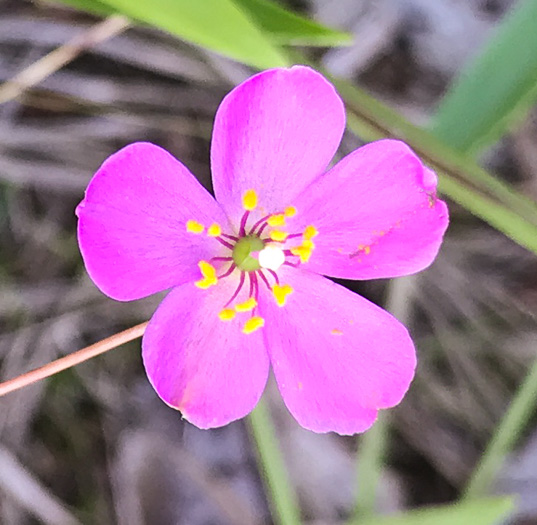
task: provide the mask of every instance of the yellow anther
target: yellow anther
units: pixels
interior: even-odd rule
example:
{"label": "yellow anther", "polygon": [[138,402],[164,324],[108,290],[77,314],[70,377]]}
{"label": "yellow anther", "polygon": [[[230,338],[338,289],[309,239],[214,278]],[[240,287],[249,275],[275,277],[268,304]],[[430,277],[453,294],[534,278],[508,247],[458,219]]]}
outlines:
{"label": "yellow anther", "polygon": [[306,240],[310,240],[313,238],[317,235],[318,235],[318,230],[312,225],[308,225],[305,229],[303,233],[303,238]]}
{"label": "yellow anther", "polygon": [[250,211],[254,210],[256,208],[257,204],[257,195],[255,191],[256,190],[250,189],[244,193],[242,200],[243,206],[245,210]]}
{"label": "yellow anther", "polygon": [[285,224],[285,215],[283,214],[276,214],[271,216],[267,219],[267,223],[271,226],[273,227],[280,226],[284,226]]}
{"label": "yellow anther", "polygon": [[255,298],[251,297],[242,303],[240,303],[235,306],[235,310],[238,312],[245,312],[253,310],[257,305],[258,304]]}
{"label": "yellow anther", "polygon": [[285,207],[284,214],[287,217],[292,217],[296,215],[297,211],[295,207],[291,206],[290,206],[286,208]]}
{"label": "yellow anther", "polygon": [[222,232],[221,228],[218,224],[214,223],[208,228],[207,233],[207,235],[211,237],[218,237]]}
{"label": "yellow anther", "polygon": [[283,307],[285,304],[287,296],[294,291],[291,286],[286,284],[281,286],[275,283],[272,288],[273,294],[278,305],[278,306]]}
{"label": "yellow anther", "polygon": [[333,329],[332,331],[331,329],[331,334],[334,335],[343,335],[343,332],[341,330],[337,329]]}
{"label": "yellow anther", "polygon": [[312,242],[305,240],[302,245],[291,249],[291,253],[299,257],[302,263],[308,262],[308,261],[311,256],[314,246]]}
{"label": "yellow anther", "polygon": [[254,316],[249,319],[245,324],[242,331],[246,334],[249,334],[255,331],[264,326],[264,320],[263,318],[258,316]]}
{"label": "yellow anther", "polygon": [[219,312],[218,317],[219,315],[220,320],[224,321],[228,321],[233,319],[234,318],[236,314],[234,310],[232,309],[226,308]]}
{"label": "yellow anther", "polygon": [[285,241],[289,234],[286,232],[282,230],[272,230],[274,231],[270,232],[270,236],[271,240],[276,241]]}
{"label": "yellow anther", "polygon": [[206,289],[213,285],[217,284],[216,269],[209,263],[205,261],[200,261],[198,264],[203,277],[203,279],[196,281],[195,284],[198,287],[202,289]]}
{"label": "yellow anther", "polygon": [[204,226],[200,223],[196,221],[192,220],[188,220],[186,224],[187,233],[188,232],[198,234],[202,233],[204,230]]}

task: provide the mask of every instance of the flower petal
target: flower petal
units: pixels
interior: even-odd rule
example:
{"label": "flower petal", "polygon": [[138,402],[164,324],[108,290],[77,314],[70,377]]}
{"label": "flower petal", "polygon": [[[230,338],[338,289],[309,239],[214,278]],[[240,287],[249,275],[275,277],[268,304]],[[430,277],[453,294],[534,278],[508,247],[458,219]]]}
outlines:
{"label": "flower petal", "polygon": [[416,363],[414,346],[405,327],[387,312],[372,303],[325,278],[308,272],[287,267],[278,273],[281,281],[295,289],[287,298],[285,306],[279,307],[261,296],[261,311],[266,320],[265,334],[271,361],[279,388],[287,407],[300,424],[306,428],[318,432],[334,431],[344,435],[365,431],[374,423],[378,409],[391,407],[399,403],[406,392],[413,377]]}
{"label": "flower petal", "polygon": [[323,172],[337,150],[345,125],[344,105],[332,85],[319,74],[308,67],[296,66],[289,69],[275,69],[266,71],[254,76],[237,87],[224,99],[217,112],[214,127],[211,152],[211,161],[216,198],[233,220],[238,220],[243,212],[241,205],[241,197],[249,188],[259,192],[259,205],[269,212],[283,210],[298,193],[310,184],[312,180]]}
{"label": "flower petal", "polygon": [[348,155],[296,199],[298,228],[312,223],[319,232],[314,241],[316,247],[308,264],[308,270],[339,278],[366,279],[393,277],[415,273],[430,265],[438,252],[443,236],[448,224],[448,213],[446,204],[436,197],[437,176],[424,165],[406,144],[393,140],[382,140],[367,145]]}
{"label": "flower petal", "polygon": [[207,226],[214,222],[227,226],[227,219],[218,204],[183,165],[163,149],[148,143],[134,143],[122,149],[107,159],[91,180],[84,199],[77,208],[79,244],[88,273],[96,284],[104,293],[117,300],[133,300],[199,278],[198,261],[216,255],[221,246],[213,239],[186,232],[186,221],[194,220]]}
{"label": "flower petal", "polygon": [[233,320],[221,321],[217,315],[232,295],[237,281],[231,277],[223,280],[206,290],[202,290],[189,283],[173,289],[159,307],[150,322],[143,337],[142,350],[144,365],[148,376],[157,393],[167,404],[179,410],[188,421],[201,428],[218,427],[245,416],[253,409],[262,394],[269,373],[269,362],[263,339],[263,333],[261,329],[247,335],[241,332],[249,313],[237,314]]}

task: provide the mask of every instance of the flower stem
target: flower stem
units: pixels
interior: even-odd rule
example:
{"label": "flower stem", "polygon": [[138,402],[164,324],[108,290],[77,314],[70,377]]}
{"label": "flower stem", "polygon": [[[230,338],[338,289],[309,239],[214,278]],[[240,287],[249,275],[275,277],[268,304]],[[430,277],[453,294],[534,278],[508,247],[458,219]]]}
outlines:
{"label": "flower stem", "polygon": [[470,479],[462,496],[464,500],[474,499],[485,495],[495,479],[498,472],[502,466],[506,455],[511,451],[531,420],[531,416],[534,412],[537,399],[537,360],[535,360],[529,372],[516,393],[502,420],[498,426]]}
{"label": "flower stem", "polygon": [[142,336],[148,323],[148,321],[140,324],[95,343],[69,355],[62,357],[43,366],[4,382],[0,384],[0,397],[53,375],[106,352],[119,346]]}
{"label": "flower stem", "polygon": [[277,439],[269,411],[262,398],[249,417],[249,422],[252,435],[257,445],[260,467],[270,495],[275,522],[281,525],[301,525],[300,512],[296,501],[296,497],[289,481],[283,459],[277,443]]}

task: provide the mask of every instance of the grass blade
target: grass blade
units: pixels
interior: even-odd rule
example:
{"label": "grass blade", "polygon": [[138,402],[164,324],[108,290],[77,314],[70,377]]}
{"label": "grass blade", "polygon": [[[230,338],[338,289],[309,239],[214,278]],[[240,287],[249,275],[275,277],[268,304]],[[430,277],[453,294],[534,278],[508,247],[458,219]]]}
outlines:
{"label": "grass blade", "polygon": [[279,449],[276,435],[268,408],[262,398],[249,417],[250,428],[257,447],[261,469],[266,483],[273,508],[274,518],[279,525],[297,525],[301,523],[299,510],[293,490],[289,482],[283,458]]}
{"label": "grass blade", "polygon": [[464,153],[475,154],[482,148],[496,141],[515,124],[522,120],[537,99],[537,1],[527,0],[520,4],[500,26],[482,53],[468,65],[448,94],[444,97],[432,126],[432,133],[446,144]]}

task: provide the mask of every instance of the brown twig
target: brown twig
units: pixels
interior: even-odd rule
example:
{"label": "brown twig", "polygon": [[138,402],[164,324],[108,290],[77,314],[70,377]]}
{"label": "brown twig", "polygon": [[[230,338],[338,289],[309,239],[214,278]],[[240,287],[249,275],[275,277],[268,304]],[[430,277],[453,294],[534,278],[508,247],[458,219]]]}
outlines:
{"label": "brown twig", "polygon": [[95,357],[117,347],[142,336],[149,322],[145,322],[140,324],[86,347],[72,354],[62,357],[43,366],[4,382],[0,384],[0,397],[4,395],[29,385]]}
{"label": "brown twig", "polygon": [[37,84],[73,60],[82,52],[122,32],[130,26],[129,20],[121,15],[112,15],[74,38],[69,42],[54,50],[22,71],[11,79],[0,85],[0,104],[7,102],[15,98],[29,88]]}

